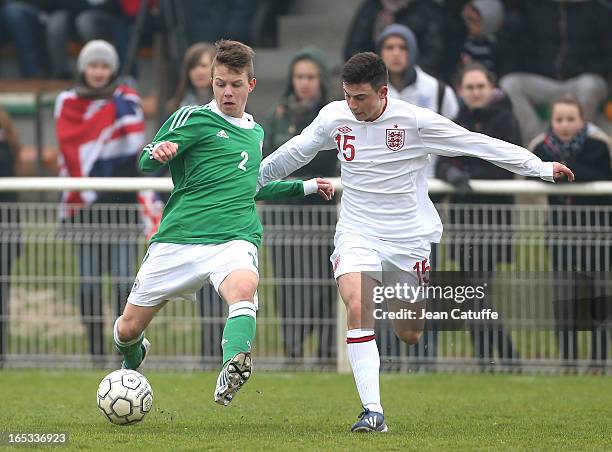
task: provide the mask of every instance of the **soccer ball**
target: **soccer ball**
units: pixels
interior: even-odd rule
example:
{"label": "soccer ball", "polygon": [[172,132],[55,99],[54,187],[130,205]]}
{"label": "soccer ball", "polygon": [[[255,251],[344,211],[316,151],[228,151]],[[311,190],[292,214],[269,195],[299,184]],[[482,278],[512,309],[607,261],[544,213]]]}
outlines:
{"label": "soccer ball", "polygon": [[97,390],[97,404],[100,410],[108,420],[115,424],[124,425],[133,424],[141,421],[152,408],[153,398],[153,391],[147,379],[143,375],[133,370],[121,369],[112,372],[103,378]]}

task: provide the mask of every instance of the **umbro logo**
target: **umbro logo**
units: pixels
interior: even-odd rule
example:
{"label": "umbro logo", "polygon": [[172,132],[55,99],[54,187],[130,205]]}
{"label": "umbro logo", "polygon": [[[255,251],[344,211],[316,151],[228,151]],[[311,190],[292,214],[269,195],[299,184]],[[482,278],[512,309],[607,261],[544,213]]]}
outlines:
{"label": "umbro logo", "polygon": [[229,139],[229,137],[227,133],[222,129],[215,135],[221,138]]}
{"label": "umbro logo", "polygon": [[135,280],[132,288],[132,292],[136,292],[139,288],[140,287],[140,283],[137,277]]}

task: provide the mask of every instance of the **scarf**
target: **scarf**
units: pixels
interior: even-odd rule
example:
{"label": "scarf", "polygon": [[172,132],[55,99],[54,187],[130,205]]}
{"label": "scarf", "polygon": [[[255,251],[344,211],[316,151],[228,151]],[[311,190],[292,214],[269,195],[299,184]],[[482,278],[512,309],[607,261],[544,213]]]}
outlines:
{"label": "scarf", "polygon": [[566,162],[575,159],[578,154],[583,150],[587,137],[587,124],[585,124],[571,140],[567,142],[562,141],[553,131],[551,127],[549,126],[544,139],[544,147],[555,159],[562,162]]}

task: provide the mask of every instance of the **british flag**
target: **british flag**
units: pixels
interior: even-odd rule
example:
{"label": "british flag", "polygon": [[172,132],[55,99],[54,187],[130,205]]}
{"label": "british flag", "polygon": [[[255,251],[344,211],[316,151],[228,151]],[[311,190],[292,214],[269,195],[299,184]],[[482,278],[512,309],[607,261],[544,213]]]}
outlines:
{"label": "british flag", "polygon": [[[61,176],[73,177],[112,177],[117,175],[125,165],[135,165],[135,160],[145,141],[145,124],[138,94],[133,89],[120,84],[109,99],[91,99],[79,96],[75,90],[65,91],[58,97],[55,110],[56,130],[60,151]],[[64,192],[63,201],[72,206],[83,206],[93,203],[98,196],[94,191]],[[71,215],[75,213],[72,208],[64,214]]]}

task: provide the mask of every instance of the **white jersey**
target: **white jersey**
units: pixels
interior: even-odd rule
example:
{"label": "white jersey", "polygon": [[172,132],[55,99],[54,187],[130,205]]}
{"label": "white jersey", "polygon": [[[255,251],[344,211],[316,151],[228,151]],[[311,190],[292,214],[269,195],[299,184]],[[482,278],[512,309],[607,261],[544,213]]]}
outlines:
{"label": "white jersey", "polygon": [[340,216],[337,227],[338,232],[353,232],[363,236],[392,241],[426,240],[439,243],[442,231],[440,218],[428,195],[428,188],[424,170],[429,161],[429,154],[448,156],[470,156],[483,158],[503,168],[525,176],[535,176],[553,182],[552,162],[544,162],[524,148],[480,134],[471,132],[432,111],[412,105],[397,99],[388,98],[384,111],[376,120],[369,122],[356,120],[345,101],[332,102],[323,108],[313,122],[299,135],[292,138],[262,162],[258,183],[262,186],[273,180],[284,178],[313,159],[318,151],[334,148],[341,163],[341,179],[343,187]]}

